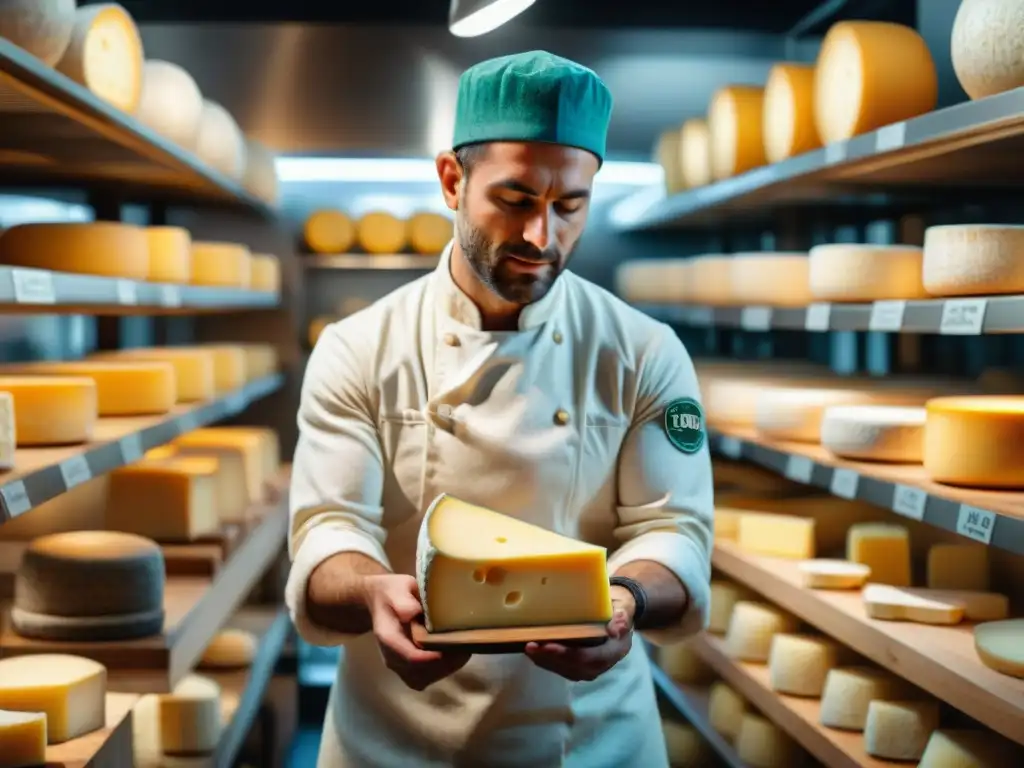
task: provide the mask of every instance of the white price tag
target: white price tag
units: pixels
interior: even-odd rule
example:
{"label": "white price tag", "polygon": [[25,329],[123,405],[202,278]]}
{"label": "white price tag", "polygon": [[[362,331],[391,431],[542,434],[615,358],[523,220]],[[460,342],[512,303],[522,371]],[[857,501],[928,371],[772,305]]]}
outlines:
{"label": "white price tag", "polygon": [[939,331],[942,335],[978,335],[982,333],[984,319],[987,303],[987,299],[948,299],[944,301]]}
{"label": "white price tag", "polygon": [[0,496],[2,496],[4,505],[10,517],[15,517],[28,511],[31,509],[31,502],[28,495],[23,481],[19,480],[6,484],[0,489]]}
{"label": "white price tag", "polygon": [[845,161],[847,154],[847,147],[845,141],[836,141],[825,146],[825,161],[827,165],[837,164]]}
{"label": "white price tag", "polygon": [[901,148],[904,144],[906,132],[906,122],[900,122],[885,126],[877,130],[876,137],[875,151],[879,153],[895,150]]}
{"label": "white price tag", "polygon": [[923,520],[928,495],[923,489],[897,484],[894,489],[894,493],[891,507],[894,512],[905,517],[919,521]]}
{"label": "white price tag", "polygon": [[869,322],[869,330],[883,332],[897,332],[901,331],[906,305],[906,300],[886,300],[873,302]]}
{"label": "white price tag", "polygon": [[118,303],[122,305],[129,305],[133,306],[138,304],[137,285],[133,280],[119,279],[116,284],[117,298]]}
{"label": "white price tag", "polygon": [[989,511],[968,505],[962,504],[959,511],[956,530],[959,534],[985,544],[990,544],[996,520],[996,515]]}
{"label": "white price tag", "polygon": [[120,444],[123,463],[127,465],[138,461],[142,458],[143,454],[141,439],[138,434],[130,434],[121,439]]}
{"label": "white price tag", "polygon": [[56,304],[56,298],[53,275],[50,271],[27,268],[17,268],[12,271],[12,277],[15,301],[24,304]]}
{"label": "white price tag", "polygon": [[808,306],[805,318],[805,330],[815,332],[821,332],[829,330],[831,304],[827,303],[815,303]]}
{"label": "white price tag", "polygon": [[79,455],[66,460],[60,464],[60,470],[66,489],[69,490],[92,479],[91,469],[84,455]]}
{"label": "white price tag", "polygon": [[246,397],[241,393],[235,393],[225,398],[225,406],[228,413],[233,415],[239,413],[245,409],[248,403]]}
{"label": "white price tag", "polygon": [[799,483],[808,484],[810,483],[814,466],[814,462],[810,458],[799,455],[791,455],[788,460],[785,473],[787,478]]}
{"label": "white price tag", "polygon": [[719,442],[719,449],[720,453],[729,458],[737,459],[740,458],[742,451],[742,442],[737,438],[730,436],[723,436]]}
{"label": "white price tag", "polygon": [[841,498],[852,499],[856,498],[859,481],[859,474],[853,470],[843,468],[834,470],[831,480],[830,489],[831,493]]}
{"label": "white price tag", "polygon": [[165,307],[180,307],[182,303],[181,294],[179,287],[175,285],[162,285],[160,292],[161,305]]}
{"label": "white price tag", "polygon": [[741,328],[745,330],[756,331],[766,331],[770,329],[772,314],[772,308],[761,306],[751,306],[743,308],[741,312],[740,323]]}

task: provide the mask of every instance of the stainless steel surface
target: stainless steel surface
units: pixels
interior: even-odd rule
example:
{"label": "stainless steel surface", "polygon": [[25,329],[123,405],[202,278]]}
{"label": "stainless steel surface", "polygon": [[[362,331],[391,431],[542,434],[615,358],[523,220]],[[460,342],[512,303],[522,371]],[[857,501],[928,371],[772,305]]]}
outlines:
{"label": "stainless steel surface", "polygon": [[429,271],[437,267],[438,257],[404,254],[382,255],[352,254],[341,254],[339,255],[309,255],[301,258],[306,270],[398,270]]}

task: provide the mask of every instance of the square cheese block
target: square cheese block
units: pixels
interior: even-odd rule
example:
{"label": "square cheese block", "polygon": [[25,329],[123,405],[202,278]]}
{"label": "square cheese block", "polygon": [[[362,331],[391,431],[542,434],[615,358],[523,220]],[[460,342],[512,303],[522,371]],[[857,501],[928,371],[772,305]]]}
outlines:
{"label": "square cheese block", "polygon": [[847,560],[868,566],[871,570],[871,579],[873,583],[904,587],[911,586],[911,558],[909,533],[905,526],[880,523],[859,523],[850,528],[847,541]]}
{"label": "square cheese block", "polygon": [[46,763],[47,732],[46,714],[41,712],[20,712],[0,710],[0,768],[28,768]]}
{"label": "square cheese block", "polygon": [[220,527],[218,504],[217,460],[209,457],[173,457],[161,460],[144,460],[110,472],[106,521],[109,529],[137,534],[161,542],[186,542],[216,533]]}
{"label": "square cheese block", "polygon": [[222,524],[236,524],[245,522],[253,510],[249,500],[248,481],[244,457],[240,452],[214,446],[210,447],[181,445],[160,446],[159,453],[147,452],[146,457],[151,460],[185,459],[191,458],[212,460],[216,462],[217,508],[218,518]]}
{"label": "square cheese block", "polygon": [[85,735],[105,726],[106,669],[95,661],[75,656],[59,654],[41,654],[0,659],[0,709],[24,712],[44,713],[46,717],[48,744],[57,744]]}
{"label": "square cheese block", "polygon": [[612,610],[605,549],[566,537],[523,521],[443,494],[430,505],[421,523],[417,545],[416,571],[427,630],[434,632],[464,630],[609,622]]}
{"label": "square cheese block", "polygon": [[267,456],[266,437],[256,430],[237,430],[230,428],[204,428],[182,434],[172,444],[179,449],[192,449],[201,448],[226,453],[233,453],[241,460],[245,474],[245,485],[249,504],[257,504],[265,498],[268,479],[266,472],[268,461]]}
{"label": "square cheese block", "polygon": [[238,439],[247,440],[251,437],[255,437],[259,441],[263,458],[264,473],[266,478],[266,482],[270,482],[280,470],[280,442],[276,431],[267,427],[245,426],[214,426],[203,429],[205,435],[213,437],[221,435],[233,440],[235,436],[243,436]]}
{"label": "square cheese block", "polygon": [[990,567],[987,547],[980,544],[936,544],[929,548],[927,559],[927,587],[935,589],[947,589],[981,591],[988,591],[990,582]]}
{"label": "square cheese block", "polygon": [[748,512],[742,515],[739,520],[737,543],[742,550],[753,553],[791,559],[807,559],[815,557],[815,523],[813,519],[780,514]]}

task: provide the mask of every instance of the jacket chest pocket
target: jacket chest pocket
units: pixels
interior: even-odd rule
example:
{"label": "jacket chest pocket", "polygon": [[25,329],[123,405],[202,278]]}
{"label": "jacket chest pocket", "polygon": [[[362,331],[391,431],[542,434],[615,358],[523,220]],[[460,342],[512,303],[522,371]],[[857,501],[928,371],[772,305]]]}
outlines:
{"label": "jacket chest pocket", "polygon": [[428,425],[422,413],[412,408],[399,412],[381,415],[378,420],[385,479],[382,496],[382,503],[384,511],[384,527],[390,530],[417,517],[422,507],[422,484]]}

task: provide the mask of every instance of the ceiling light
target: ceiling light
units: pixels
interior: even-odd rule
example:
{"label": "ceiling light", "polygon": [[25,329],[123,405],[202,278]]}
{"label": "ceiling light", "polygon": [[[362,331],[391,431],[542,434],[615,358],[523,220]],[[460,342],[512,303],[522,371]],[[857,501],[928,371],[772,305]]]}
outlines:
{"label": "ceiling light", "polygon": [[459,37],[476,37],[490,32],[518,15],[534,4],[535,0],[451,0],[449,19],[449,29],[452,34]]}

